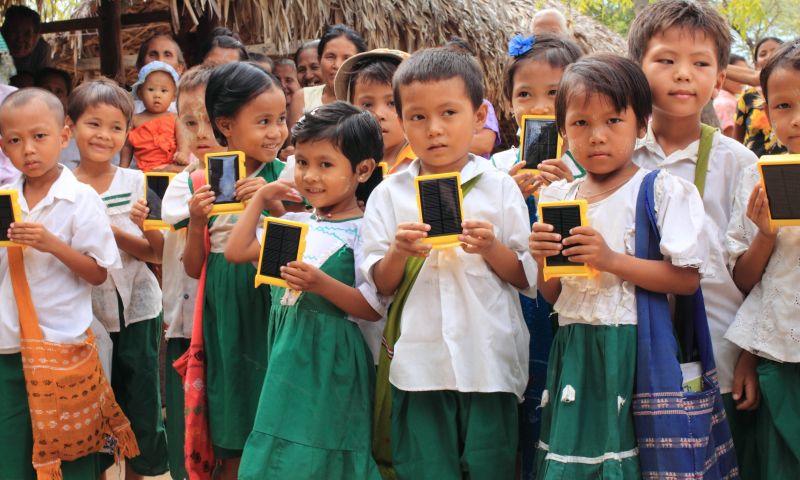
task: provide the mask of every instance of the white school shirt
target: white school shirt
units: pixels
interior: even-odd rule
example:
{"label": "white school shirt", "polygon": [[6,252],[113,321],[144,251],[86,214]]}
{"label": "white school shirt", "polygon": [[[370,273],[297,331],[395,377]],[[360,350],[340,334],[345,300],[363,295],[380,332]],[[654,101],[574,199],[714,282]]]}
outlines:
{"label": "white school shirt", "polygon": [[[660,250],[665,260],[678,267],[702,268],[707,254],[708,243],[703,234],[705,214],[702,202],[695,186],[662,170],[656,179],[654,195],[657,223],[661,237]],[[561,277],[562,289],[554,306],[560,326],[576,323],[603,326],[637,325],[635,285],[609,272],[598,272],[597,277]],[[637,200],[641,184],[648,171],[640,168],[630,180],[619,189],[603,200],[590,204],[587,213],[589,225],[600,233],[608,247],[615,252],[635,256],[635,229]],[[544,188],[540,195],[540,202],[574,200],[583,179],[568,183],[563,180]]]}
{"label": "white school shirt", "polygon": [[[734,283],[727,267],[728,263],[725,235],[742,172],[745,167],[756,162],[755,155],[739,143],[716,132],[713,137],[703,198],[707,218],[706,227],[709,240],[709,257],[705,275],[701,278],[701,282],[721,392],[728,393],[732,390],[734,368],[740,352],[739,347],[723,337],[733,321],[744,297]],[[667,156],[656,141],[652,128],[648,127],[647,137],[638,141],[633,160],[640,167],[650,169],[660,168],[693,183],[695,174],[699,143],[699,139],[688,146]]]}
{"label": "white school shirt", "polygon": [[[385,314],[386,306],[384,298],[376,295],[373,289],[365,282],[362,272],[355,267],[361,263],[360,235],[361,217],[338,221],[318,220],[312,212],[289,212],[280,218],[303,223],[309,226],[307,233],[303,261],[315,267],[320,268],[333,255],[344,247],[348,248],[353,251],[354,259],[354,282],[352,286],[360,291],[366,300],[375,311],[381,314]],[[374,322],[347,315],[350,321],[357,324],[371,352],[376,366],[378,361],[385,318]],[[295,304],[299,297],[299,293],[288,288],[280,300],[281,305],[288,306]],[[256,229],[256,238],[261,246],[263,232],[263,221]]]}
{"label": "white school shirt", "polygon": [[[727,331],[726,338],[741,347],[761,357],[780,362],[800,363],[800,266],[800,226],[779,227],[774,249],[760,281],[752,289],[737,312],[735,321]],[[746,216],[748,200],[753,189],[760,181],[760,175],[756,165],[745,168],[733,209],[733,213],[727,232],[727,246],[730,257],[729,266],[732,271],[739,257],[747,251],[758,232],[758,227]]]}
{"label": "white school shirt", "polygon": [[[119,249],[123,268],[110,271],[106,281],[92,290],[93,313],[109,332],[119,332],[121,319],[119,314],[118,295],[122,302],[125,326],[157,317],[161,311],[162,295],[156,277],[144,262]],[[133,206],[139,199],[144,197],[144,175],[141,171],[122,168],[117,168],[113,179],[107,191],[100,195],[105,205],[105,211],[113,226],[131,235],[144,238],[143,232],[130,218],[130,213]]]}
{"label": "white school shirt", "polygon": [[[111,271],[121,265],[118,251],[102,201],[92,188],[79,182],[67,168],[60,167],[60,175],[47,194],[33,209],[29,209],[23,193],[25,176],[2,188],[17,190],[21,214],[25,222],[40,223],[50,232],[79,252],[95,259],[98,265]],[[76,342],[83,338],[92,321],[91,285],[73,272],[53,255],[26,246],[23,252],[26,273],[39,324],[46,340],[57,342]],[[20,352],[19,318],[8,266],[7,249],[0,247],[0,355]]]}
{"label": "white school shirt", "polygon": [[[521,401],[528,379],[529,335],[522,316],[518,290],[498,277],[480,255],[467,253],[458,247],[432,251],[422,267],[403,308],[400,336],[395,345],[389,380],[397,388],[408,391],[454,390],[462,392],[513,392]],[[460,173],[462,184],[481,173],[481,178],[464,198],[464,218],[491,222],[497,239],[516,253],[524,268],[531,290],[535,288],[537,267],[528,250],[529,222],[526,206],[518,187],[508,175],[495,169],[487,159],[472,155]],[[419,222],[414,181],[420,170],[419,160],[414,160],[405,171],[389,176],[370,195],[362,225],[362,261],[359,268],[372,289],[377,292],[373,276],[373,267],[388,251],[400,222]]]}
{"label": "white school shirt", "polygon": [[197,289],[199,280],[187,276],[182,261],[186,240],[189,213],[188,204],[192,194],[189,187],[192,172],[197,168],[195,158],[186,169],[176,175],[170,183],[162,201],[162,220],[175,226],[175,230],[166,232],[162,260],[162,281],[164,321],[167,325],[166,338],[191,338]]}

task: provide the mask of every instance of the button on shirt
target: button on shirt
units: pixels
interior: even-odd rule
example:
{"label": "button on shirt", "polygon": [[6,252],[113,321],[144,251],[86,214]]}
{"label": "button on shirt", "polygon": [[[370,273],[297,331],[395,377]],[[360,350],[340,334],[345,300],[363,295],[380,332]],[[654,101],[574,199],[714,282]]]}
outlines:
{"label": "button on shirt", "polygon": [[[521,399],[528,380],[528,357],[529,335],[522,317],[518,290],[498,277],[480,255],[467,253],[459,247],[432,251],[420,271],[403,309],[400,336],[395,345],[389,380],[398,389],[409,391],[452,390],[464,392],[512,392]],[[537,267],[528,250],[529,222],[525,203],[515,182],[506,174],[497,170],[485,159],[471,155],[461,172],[462,184],[481,173],[481,177],[464,199],[464,218],[491,222],[496,238],[516,253],[524,268],[529,284],[535,288]],[[371,194],[362,224],[363,260],[359,266],[366,280],[376,292],[372,268],[388,251],[400,222],[419,222],[414,179],[420,171],[419,160],[415,160],[407,170],[388,177]]]}
{"label": "button on shirt", "polygon": [[[714,136],[709,160],[703,201],[708,219],[705,232],[709,242],[709,258],[701,282],[719,379],[721,393],[728,393],[732,390],[733,372],[741,349],[724,337],[743,300],[743,296],[734,283],[727,269],[728,259],[725,236],[742,173],[745,167],[756,162],[755,155],[739,143],[717,132]],[[690,182],[694,182],[699,144],[699,140],[667,156],[656,141],[652,128],[648,128],[647,136],[638,142],[633,159],[636,164],[645,169],[663,169]]]}
{"label": "button on shirt", "polygon": [[[77,251],[95,259],[100,266],[109,269],[119,268],[121,264],[118,251],[102,201],[93,188],[79,182],[67,168],[61,167],[60,175],[47,194],[33,209],[29,209],[23,194],[24,176],[7,187],[18,191],[23,221],[43,224],[45,228]],[[46,340],[58,342],[75,342],[82,338],[92,321],[91,285],[79,277],[52,254],[44,253],[27,246],[23,251],[26,274],[39,323]],[[19,318],[9,272],[6,249],[0,249],[0,354],[9,354],[19,352]]]}

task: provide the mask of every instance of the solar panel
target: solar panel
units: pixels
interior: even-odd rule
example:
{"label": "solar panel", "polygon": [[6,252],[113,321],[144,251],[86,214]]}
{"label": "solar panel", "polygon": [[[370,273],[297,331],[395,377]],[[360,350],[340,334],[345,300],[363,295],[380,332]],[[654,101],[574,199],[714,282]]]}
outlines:
{"label": "solar panel", "polygon": [[[553,232],[561,235],[562,240],[570,236],[570,229],[588,224],[587,215],[588,203],[582,200],[551,202],[543,202],[539,204],[539,216],[541,223],[553,225]],[[546,258],[543,273],[545,280],[553,277],[564,276],[591,276],[595,273],[588,265],[572,262],[562,253]]]}
{"label": "solar panel", "polygon": [[551,159],[560,158],[561,152],[562,141],[559,134],[554,116],[541,116],[525,115],[522,119],[523,124],[520,141],[521,157],[525,162],[525,169],[538,169],[540,163],[546,160]]}
{"label": "solar panel", "polygon": [[14,190],[5,190],[0,192],[0,246],[12,246],[16,245],[8,238],[8,230],[11,224],[15,222],[21,221],[21,215],[17,199],[18,192]]}
{"label": "solar panel", "polygon": [[417,177],[417,183],[418,203],[420,215],[420,221],[430,226],[427,238],[423,241],[445,248],[459,244],[457,237],[462,233],[462,193],[460,181],[460,174],[455,174],[445,174],[421,176]]}
{"label": "solar panel", "polygon": [[779,156],[764,156],[759,162],[762,178],[762,184],[765,188],[769,203],[770,217],[773,224],[777,226],[795,226],[800,225],[800,155],[781,155]]}
{"label": "solar panel", "polygon": [[144,230],[161,229],[168,229],[172,227],[162,221],[162,210],[161,205],[168,186],[175,174],[173,173],[150,172],[145,174],[145,191],[147,203],[149,210],[148,216],[144,223]]}
{"label": "solar panel", "polygon": [[264,222],[264,230],[262,236],[261,249],[255,283],[256,286],[267,284],[288,287],[287,283],[281,277],[280,268],[293,261],[302,260],[305,243],[305,236],[308,228],[307,224],[269,217]]}
{"label": "solar panel", "polygon": [[230,152],[210,153],[205,155],[207,181],[215,195],[214,205],[211,214],[216,215],[222,213],[236,213],[244,210],[244,204],[237,200],[235,194],[235,185],[238,180],[245,178],[244,156],[243,152]]}

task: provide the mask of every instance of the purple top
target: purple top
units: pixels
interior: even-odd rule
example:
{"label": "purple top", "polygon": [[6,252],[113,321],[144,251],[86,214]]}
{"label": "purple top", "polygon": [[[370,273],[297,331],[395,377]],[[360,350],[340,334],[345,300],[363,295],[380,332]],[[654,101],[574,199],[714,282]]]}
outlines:
{"label": "purple top", "polygon": [[[13,166],[8,158],[0,148],[0,185],[11,183],[20,175],[20,172]],[[0,84],[0,102],[17,88],[7,85]]]}
{"label": "purple top", "polygon": [[499,124],[498,120],[496,116],[495,110],[492,104],[488,99],[484,99],[483,104],[487,105],[487,114],[486,121],[483,128],[491,130],[495,133],[495,140],[494,145],[495,147],[500,144],[500,135]]}

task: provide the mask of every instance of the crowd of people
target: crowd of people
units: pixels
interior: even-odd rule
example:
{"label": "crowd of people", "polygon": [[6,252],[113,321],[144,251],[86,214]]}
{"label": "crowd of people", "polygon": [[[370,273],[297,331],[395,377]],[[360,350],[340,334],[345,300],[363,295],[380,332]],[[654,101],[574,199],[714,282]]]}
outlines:
{"label": "crowd of people", "polygon": [[[456,36],[441,46],[406,52],[369,44],[348,25],[329,25],[318,40],[302,44],[291,58],[275,58],[248,51],[233,31],[218,27],[191,60],[170,35],[157,34],[140,45],[136,81],[129,89],[103,78],[74,84],[68,73],[50,67],[37,12],[18,6],[8,8],[1,32],[9,53],[0,90],[0,194],[14,200],[19,214],[0,241],[0,324],[0,479],[95,480],[124,455],[126,480],[166,474],[175,479],[439,479],[688,478],[789,480],[800,478],[800,309],[795,281],[800,281],[800,226],[775,226],[756,160],[763,155],[800,154],[800,40],[762,39],[755,48],[754,67],[731,51],[730,25],[712,6],[690,0],[659,0],[643,9],[630,26],[627,56],[587,53],[571,38],[565,18],[555,9],[538,12],[529,31],[510,39],[502,93],[520,128],[526,115],[554,117],[564,152],[529,169],[517,146],[500,152],[500,128],[473,45]],[[31,325],[39,324],[39,338],[58,346],[88,343],[101,375],[61,381],[51,399],[41,400],[32,373],[43,353],[31,353]],[[419,176],[460,174],[461,230],[453,244],[436,245],[418,209]],[[303,256],[280,267],[281,284],[253,286],[264,245],[265,217],[278,217],[306,230]],[[233,189],[242,211],[217,213],[203,158],[218,152],[242,152],[244,173]],[[583,221],[566,233],[543,219],[541,210],[548,205],[580,205]],[[145,173],[174,173],[162,199],[147,190]],[[586,266],[582,273],[551,276],[549,261]],[[701,114],[713,102],[721,128],[701,124]],[[76,439],[85,415],[105,427]],[[159,350],[167,342],[162,403]],[[170,229],[145,227],[154,210]],[[68,414],[67,388],[79,407]],[[47,446],[63,434],[56,454]],[[51,408],[53,421],[40,421]]]}

